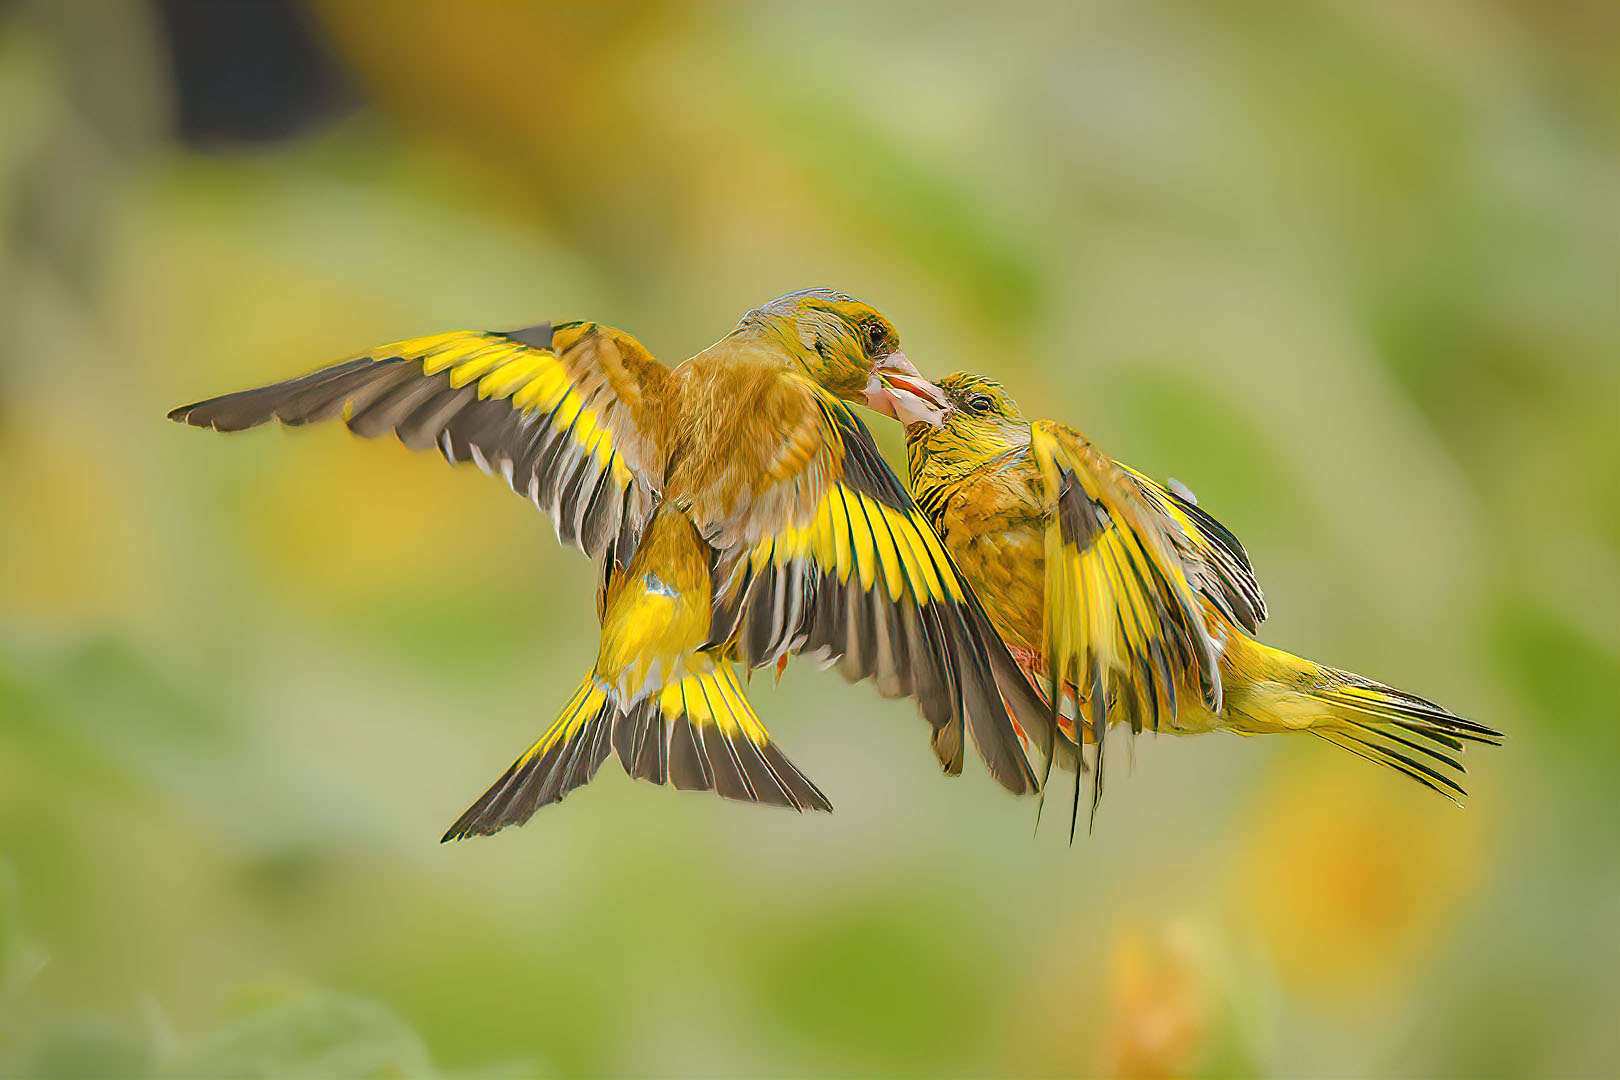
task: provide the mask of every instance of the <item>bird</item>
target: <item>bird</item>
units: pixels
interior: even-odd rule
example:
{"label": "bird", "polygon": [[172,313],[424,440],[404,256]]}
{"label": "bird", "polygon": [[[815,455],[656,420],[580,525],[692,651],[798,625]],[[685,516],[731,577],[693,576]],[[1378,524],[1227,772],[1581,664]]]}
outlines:
{"label": "bird", "polygon": [[908,483],[915,500],[977,593],[1031,687],[1060,714],[1055,744],[1039,733],[1026,733],[1026,748],[1048,774],[1054,761],[1076,770],[1076,818],[1085,745],[1092,747],[1092,818],[1102,794],[1102,759],[1109,724],[1185,734],[1222,730],[1247,735],[1306,732],[1410,777],[1461,804],[1464,744],[1501,742],[1501,733],[1413,694],[1267,646],[1255,637],[1268,608],[1244,545],[1177,481],[1162,485],[1110,458],[1074,428],[1048,420],[1027,420],[1001,383],[980,374],[959,371],[937,381],[946,401],[943,421],[911,401],[899,403],[906,428]]}
{"label": "bird", "polygon": [[850,682],[872,678],[883,697],[912,696],[932,729],[932,747],[945,772],[961,773],[965,727],[995,780],[1018,795],[1039,787],[1021,739],[1054,723],[1050,709],[1018,679],[1016,664],[981,605],[851,406],[864,405],[885,416],[939,417],[942,398],[901,350],[894,324],[869,305],[826,288],[785,294],[749,312],[719,341],[671,369],[625,332],[592,322],[541,324],[506,332],[452,331],[387,344],[304,376],[179,407],[168,416],[187,425],[231,433],[273,420],[291,426],[338,418],[360,437],[394,434],[403,445],[497,473],[551,518],[561,543],[581,550],[598,565],[598,651],[594,665],[553,723],[447,831],[444,840],[494,834],[591,780],[610,752],[634,778],[799,810],[831,811],[830,801],[777,746],[746,697],[738,674],[785,663],[794,654],[837,668]]}

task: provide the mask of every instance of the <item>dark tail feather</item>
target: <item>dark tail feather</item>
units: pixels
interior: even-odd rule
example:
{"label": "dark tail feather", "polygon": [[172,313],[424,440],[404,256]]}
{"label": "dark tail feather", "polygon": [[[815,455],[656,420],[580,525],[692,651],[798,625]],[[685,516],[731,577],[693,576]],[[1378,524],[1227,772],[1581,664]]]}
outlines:
{"label": "dark tail feather", "polygon": [[707,674],[691,675],[634,705],[615,723],[613,742],[625,771],[634,777],[687,790],[712,790],[723,797],[802,810],[832,811],[832,806],[823,794],[774,744],[744,695],[730,665],[720,665]]}
{"label": "dark tail feather", "polygon": [[1308,697],[1321,706],[1324,715],[1307,730],[1365,759],[1394,769],[1459,804],[1466,793],[1459,780],[1467,772],[1461,758],[1467,742],[1498,746],[1503,738],[1499,732],[1454,714],[1432,702],[1352,674],[1328,669],[1336,685],[1308,692]]}
{"label": "dark tail feather", "polygon": [[1328,667],[1251,641],[1248,646],[1265,651],[1266,668],[1280,673],[1278,677],[1248,682],[1231,679],[1230,716],[1225,718],[1232,729],[1248,734],[1307,731],[1366,760],[1391,768],[1460,804],[1465,792],[1461,780],[1466,771],[1461,758],[1467,743],[1499,745],[1503,735],[1491,728],[1455,714],[1433,702],[1346,671]]}
{"label": "dark tail feather", "polygon": [[509,825],[522,825],[543,805],[560,801],[568,792],[590,781],[610,752],[616,751],[628,775],[685,790],[714,790],[723,797],[796,809],[833,810],[825,796],[775,745],[746,700],[731,668],[723,665],[704,675],[692,675],[622,709],[612,692],[598,684],[593,675],[584,682],[553,725],[445,834],[444,841],[491,834]]}
{"label": "dark tail feather", "polygon": [[597,685],[593,675],[585,680],[550,729],[501,776],[447,831],[441,842],[494,833],[507,826],[524,824],[540,806],[561,800],[570,790],[589,782],[611,749],[612,726],[618,711],[609,693]]}

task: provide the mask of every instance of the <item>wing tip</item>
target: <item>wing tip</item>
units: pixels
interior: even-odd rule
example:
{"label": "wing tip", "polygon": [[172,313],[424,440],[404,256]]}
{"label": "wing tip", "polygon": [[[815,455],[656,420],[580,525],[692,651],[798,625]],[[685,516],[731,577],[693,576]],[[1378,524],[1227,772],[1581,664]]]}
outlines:
{"label": "wing tip", "polygon": [[167,420],[180,424],[199,428],[214,429],[214,422],[201,412],[209,402],[205,400],[187,404],[171,409],[166,415]]}

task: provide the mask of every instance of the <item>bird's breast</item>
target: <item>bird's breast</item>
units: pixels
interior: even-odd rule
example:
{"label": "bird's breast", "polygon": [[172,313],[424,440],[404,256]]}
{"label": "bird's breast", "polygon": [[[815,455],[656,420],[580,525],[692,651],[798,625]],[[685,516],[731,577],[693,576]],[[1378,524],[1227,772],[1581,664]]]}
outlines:
{"label": "bird's breast", "polygon": [[1005,484],[989,483],[967,487],[947,502],[938,521],[941,538],[980,599],[1000,635],[1013,649],[1041,650],[1044,619],[1044,537],[1042,526],[1022,500]]}

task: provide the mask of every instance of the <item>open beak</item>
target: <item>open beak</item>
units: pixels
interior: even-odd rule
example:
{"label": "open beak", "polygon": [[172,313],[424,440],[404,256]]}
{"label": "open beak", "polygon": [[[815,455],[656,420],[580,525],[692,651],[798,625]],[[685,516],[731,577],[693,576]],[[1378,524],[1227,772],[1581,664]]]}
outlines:
{"label": "open beak", "polygon": [[916,368],[903,353],[895,352],[875,364],[865,391],[867,405],[875,411],[899,420],[906,427],[922,422],[936,429],[943,425],[947,402],[940,388],[922,377]]}

